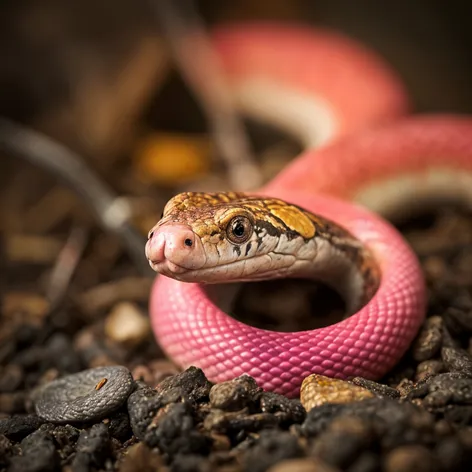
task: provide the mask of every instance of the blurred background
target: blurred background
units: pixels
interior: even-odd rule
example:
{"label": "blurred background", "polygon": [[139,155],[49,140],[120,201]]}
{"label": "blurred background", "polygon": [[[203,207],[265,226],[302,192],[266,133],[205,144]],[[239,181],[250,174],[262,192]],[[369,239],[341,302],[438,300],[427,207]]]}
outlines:
{"label": "blurred background", "polygon": [[[205,106],[183,78],[175,52],[168,39],[179,37],[179,28],[173,30],[163,15],[161,0],[2,0],[0,7],[0,117],[10,120],[0,126],[1,157],[0,162],[0,269],[3,315],[12,324],[2,323],[0,337],[5,340],[21,323],[43,325],[46,315],[52,324],[46,329],[71,334],[105,312],[114,320],[140,306],[136,326],[142,326],[151,282],[143,252],[145,234],[155,224],[168,197],[183,189],[223,189],[230,186],[205,115]],[[385,58],[404,81],[416,112],[472,112],[472,7],[470,2],[431,0],[406,1],[344,0],[201,0],[194,4],[206,29],[224,21],[267,20],[290,21],[332,28],[358,40]],[[301,150],[289,137],[245,120],[245,128],[265,181]],[[39,148],[33,130],[51,139],[44,150],[62,167],[52,172],[34,158],[24,159],[14,145],[21,142]],[[110,224],[105,209],[117,220],[132,218],[135,230]],[[189,19],[186,2],[175,2],[182,25]],[[85,167],[71,165],[68,159],[71,150]],[[5,342],[0,358],[9,354]],[[98,204],[98,219],[90,209]],[[137,304],[122,306],[120,301]]]}

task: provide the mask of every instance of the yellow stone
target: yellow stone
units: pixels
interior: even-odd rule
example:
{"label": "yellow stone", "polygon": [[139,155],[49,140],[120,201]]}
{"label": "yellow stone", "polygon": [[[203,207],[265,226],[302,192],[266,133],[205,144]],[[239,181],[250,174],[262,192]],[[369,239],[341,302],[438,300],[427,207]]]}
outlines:
{"label": "yellow stone", "polygon": [[355,385],[350,382],[338,379],[328,377],[317,374],[312,374],[304,379],[302,383],[300,395],[300,400],[302,404],[307,411],[327,403],[334,403],[339,404],[350,403],[367,399],[375,396],[372,392],[362,387]]}

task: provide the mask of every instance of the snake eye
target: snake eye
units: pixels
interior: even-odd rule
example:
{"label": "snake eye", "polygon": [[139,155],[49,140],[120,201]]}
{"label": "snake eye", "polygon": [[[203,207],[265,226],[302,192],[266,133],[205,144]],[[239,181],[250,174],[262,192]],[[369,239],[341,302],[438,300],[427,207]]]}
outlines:
{"label": "snake eye", "polygon": [[250,238],[252,234],[253,228],[251,221],[247,217],[243,216],[239,216],[232,219],[229,223],[226,230],[228,239],[233,243],[237,244],[241,244],[245,242]]}

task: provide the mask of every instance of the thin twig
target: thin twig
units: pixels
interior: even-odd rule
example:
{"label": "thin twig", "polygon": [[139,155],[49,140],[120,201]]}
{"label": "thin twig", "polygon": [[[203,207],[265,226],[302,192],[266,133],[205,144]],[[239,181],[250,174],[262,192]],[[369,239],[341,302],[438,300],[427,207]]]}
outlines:
{"label": "thin twig", "polygon": [[192,0],[151,0],[178,67],[182,75],[200,103],[209,123],[214,140],[221,157],[225,160],[231,185],[237,190],[252,190],[262,185],[262,176],[259,168],[255,161],[244,127],[232,101],[231,92],[220,66],[218,58],[214,51],[202,21],[196,9]]}
{"label": "thin twig", "polygon": [[75,272],[87,243],[88,239],[88,233],[87,229],[81,226],[74,226],[71,231],[65,244],[58,256],[55,264],[49,278],[46,294],[51,306],[51,310],[54,310],[63,300],[69,286],[71,280]]}
{"label": "thin twig", "polygon": [[131,212],[130,206],[125,198],[117,197],[108,187],[86,164],[80,156],[63,145],[40,133],[0,116],[0,149],[4,152],[20,157],[44,169],[57,176],[79,195],[93,212],[104,229],[118,235],[137,267],[145,274],[152,275],[144,254],[144,237],[130,224]]}

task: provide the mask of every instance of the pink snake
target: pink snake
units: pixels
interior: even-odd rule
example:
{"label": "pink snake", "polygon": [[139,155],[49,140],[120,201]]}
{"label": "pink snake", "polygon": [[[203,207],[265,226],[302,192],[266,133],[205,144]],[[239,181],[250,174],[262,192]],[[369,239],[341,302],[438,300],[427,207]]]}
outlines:
{"label": "pink snake", "polygon": [[[183,368],[192,365],[202,368],[210,380],[220,383],[245,373],[251,375],[262,388],[292,397],[297,396],[303,379],[313,373],[340,378],[360,377],[379,379],[398,362],[414,338],[424,318],[426,301],[424,281],[417,259],[400,234],[388,223],[370,210],[394,217],[418,203],[431,200],[431,195],[472,200],[472,118],[456,116],[405,116],[409,107],[405,91],[393,72],[376,56],[357,43],[333,33],[284,24],[256,23],[219,28],[214,35],[214,44],[233,89],[235,101],[243,112],[274,123],[297,134],[308,149],[263,188],[253,193],[281,198],[334,221],[348,229],[374,253],[382,273],[379,289],[370,301],[355,314],[333,325],[314,330],[288,333],[256,329],[232,318],[211,302],[201,284],[180,282],[161,275],[157,278],[150,298],[150,312],[155,335],[167,355]],[[304,126],[311,112],[315,126]],[[305,110],[296,110],[297,103]]]}

